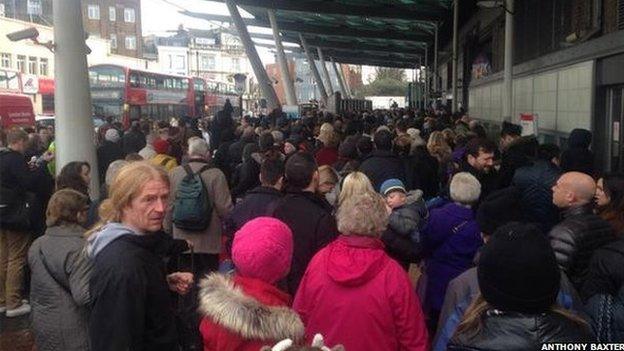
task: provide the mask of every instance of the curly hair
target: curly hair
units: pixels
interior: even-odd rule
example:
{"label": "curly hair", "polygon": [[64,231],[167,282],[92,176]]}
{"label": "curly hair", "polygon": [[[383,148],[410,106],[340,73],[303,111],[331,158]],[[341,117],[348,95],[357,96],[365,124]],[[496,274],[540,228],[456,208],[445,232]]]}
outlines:
{"label": "curly hair", "polygon": [[379,237],[387,227],[389,214],[386,209],[385,201],[379,194],[372,192],[366,192],[355,195],[344,200],[340,205],[336,214],[338,230],[344,234]]}

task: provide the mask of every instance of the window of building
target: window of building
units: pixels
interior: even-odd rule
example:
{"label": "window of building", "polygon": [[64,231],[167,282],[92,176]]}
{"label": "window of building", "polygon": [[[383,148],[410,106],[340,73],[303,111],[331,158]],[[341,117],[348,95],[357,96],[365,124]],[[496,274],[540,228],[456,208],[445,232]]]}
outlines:
{"label": "window of building", "polygon": [[26,73],[26,56],[22,55],[17,55],[17,70],[21,72],[22,73]]}
{"label": "window of building", "polygon": [[232,70],[236,72],[240,71],[240,59],[238,58],[232,58]]}
{"label": "window of building", "polygon": [[124,8],[124,20],[125,22],[134,23],[135,21],[135,10],[132,8]]}
{"label": "window of building", "polygon": [[116,8],[114,6],[110,6],[109,9],[109,20],[112,21],[116,21]]}
{"label": "window of building", "polygon": [[201,55],[201,70],[215,70],[216,66],[215,57],[211,55]]}
{"label": "window of building", "polygon": [[2,68],[12,68],[12,64],[11,60],[12,56],[10,53],[1,53],[0,56],[1,61],[0,62]]}
{"label": "window of building", "polygon": [[37,57],[29,57],[28,64],[28,73],[31,74],[37,74]]}
{"label": "window of building", "polygon": [[169,67],[170,69],[181,70],[185,70],[186,68],[186,63],[185,56],[183,55],[169,55]]}
{"label": "window of building", "polygon": [[134,36],[126,36],[125,39],[125,45],[126,49],[131,50],[136,50],[136,37]]}
{"label": "window of building", "polygon": [[117,49],[117,38],[116,34],[110,34],[110,44],[112,49]]}
{"label": "window of building", "polygon": [[28,0],[27,3],[27,14],[30,15],[41,15],[42,13],[42,7],[41,0]]}
{"label": "window of building", "polygon": [[48,76],[48,59],[46,58],[40,58],[39,63],[39,74],[43,76]]}
{"label": "window of building", "polygon": [[87,7],[88,13],[88,18],[92,20],[99,20],[100,18],[100,10],[99,5],[88,5],[88,9]]}

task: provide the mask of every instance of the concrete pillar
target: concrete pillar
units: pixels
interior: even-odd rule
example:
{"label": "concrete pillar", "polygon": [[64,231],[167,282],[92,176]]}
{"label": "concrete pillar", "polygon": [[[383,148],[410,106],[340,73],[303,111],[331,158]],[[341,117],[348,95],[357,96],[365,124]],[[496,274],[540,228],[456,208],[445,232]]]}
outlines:
{"label": "concrete pillar", "polygon": [[339,71],[337,66],[333,58],[330,57],[330,60],[338,80],[341,94],[343,98],[348,98],[348,94],[346,90],[345,85],[342,78],[341,72]]}
{"label": "concrete pillar", "polygon": [[250,36],[234,1],[232,0],[225,0],[227,6],[240,38],[242,42],[260,88],[260,90],[263,96],[267,101],[267,106],[269,110],[273,109],[280,106],[280,104],[272,84],[260,59],[253,42]]}
{"label": "concrete pillar", "polygon": [[284,87],[285,96],[287,105],[297,105],[297,101],[294,83],[288,68],[288,61],[287,61],[277,23],[274,10],[268,9],[268,15],[273,33],[276,47],[277,59],[282,79],[282,84]]}
{"label": "concrete pillar", "polygon": [[452,59],[452,94],[453,98],[452,103],[452,111],[453,113],[458,111],[458,40],[458,36],[459,4],[459,0],[454,0],[453,21],[453,36]]}
{"label": "concrete pillar", "polygon": [[301,34],[299,34],[300,40],[304,50],[309,63],[310,68],[312,72],[318,88],[320,93],[321,99],[325,102],[327,102],[328,96],[322,81],[321,77],[317,68],[315,62],[305,39]]}
{"label": "concrete pillar", "polygon": [[506,14],[505,24],[504,69],[504,84],[503,94],[504,94],[502,103],[503,109],[503,119],[506,121],[512,121],[513,105],[513,45],[514,29],[513,18],[514,0],[506,0],[505,6]]}
{"label": "concrete pillar", "polygon": [[326,83],[326,88],[327,90],[329,95],[333,95],[334,93],[330,77],[322,51],[321,47],[317,47],[317,51],[322,70],[323,76]]}
{"label": "concrete pillar", "polygon": [[53,0],[53,6],[54,36],[55,46],[54,58],[55,62],[55,91],[56,137],[55,141],[56,153],[56,172],[59,173],[63,166],[72,161],[87,161],[91,167],[91,179],[90,190],[93,198],[99,197],[99,184],[98,170],[92,113],[91,99],[86,52],[85,34],[82,21],[81,0]]}
{"label": "concrete pillar", "polygon": [[436,21],[435,25],[434,40],[434,60],[433,75],[434,81],[433,88],[435,92],[439,91],[438,80],[439,82],[438,73],[438,35],[439,25]]}

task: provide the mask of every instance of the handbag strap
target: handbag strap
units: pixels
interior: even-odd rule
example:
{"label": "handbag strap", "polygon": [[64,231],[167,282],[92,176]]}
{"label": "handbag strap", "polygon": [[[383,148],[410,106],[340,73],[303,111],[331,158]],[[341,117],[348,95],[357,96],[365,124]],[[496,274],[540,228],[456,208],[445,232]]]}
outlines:
{"label": "handbag strap", "polygon": [[71,295],[71,292],[69,287],[65,284],[61,282],[61,281],[50,268],[48,264],[44,254],[41,247],[39,247],[39,255],[42,263],[46,271],[55,282],[68,293]]}

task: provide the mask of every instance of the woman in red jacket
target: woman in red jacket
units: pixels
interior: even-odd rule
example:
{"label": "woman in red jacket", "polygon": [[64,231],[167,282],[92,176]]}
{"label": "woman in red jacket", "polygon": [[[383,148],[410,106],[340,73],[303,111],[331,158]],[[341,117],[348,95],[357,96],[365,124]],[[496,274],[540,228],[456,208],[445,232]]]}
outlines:
{"label": "woman in red jacket", "polygon": [[306,326],[306,336],[309,340],[315,333],[321,333],[329,344],[343,344],[346,350],[366,351],[427,350],[428,338],[424,318],[419,301],[413,289],[407,274],[396,261],[392,260],[385,252],[379,237],[386,227],[388,216],[383,199],[376,193],[368,192],[354,195],[341,203],[337,213],[338,229],[343,235],[316,254],[310,263],[298,289],[293,307],[298,312]]}
{"label": "woman in red jacket", "polygon": [[200,328],[204,343],[204,350],[257,351],[263,346],[272,345],[276,342],[287,338],[297,341],[302,339],[304,332],[303,325],[298,315],[290,307],[291,296],[275,287],[276,282],[285,277],[290,268],[293,250],[292,233],[288,226],[279,220],[267,217],[260,217],[247,222],[235,235],[232,246],[232,259],[237,271],[232,278],[215,273],[210,275],[200,283],[200,305],[199,310],[203,317]]}

